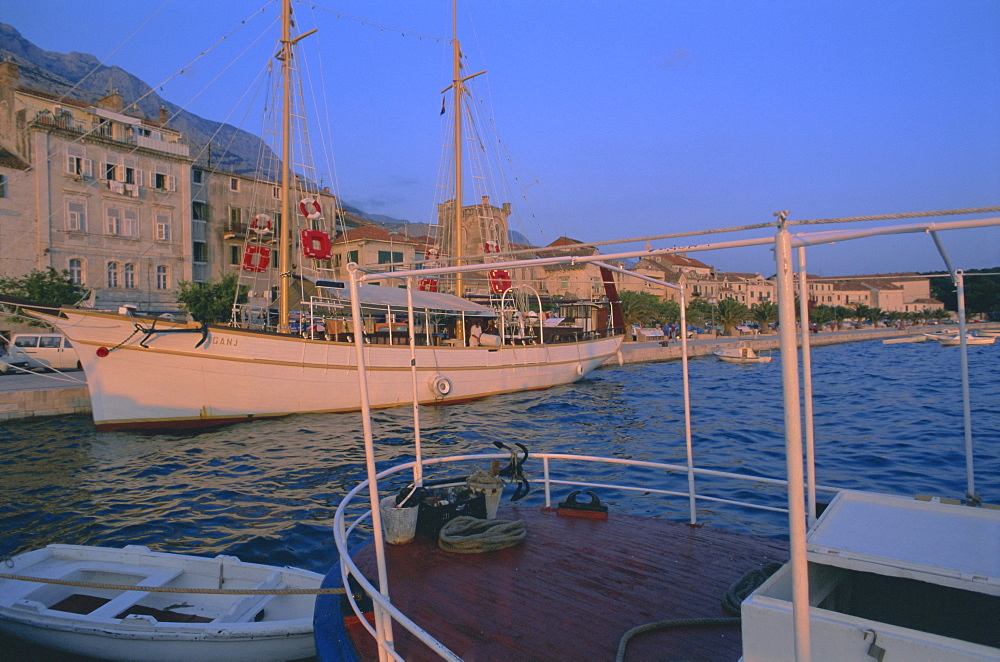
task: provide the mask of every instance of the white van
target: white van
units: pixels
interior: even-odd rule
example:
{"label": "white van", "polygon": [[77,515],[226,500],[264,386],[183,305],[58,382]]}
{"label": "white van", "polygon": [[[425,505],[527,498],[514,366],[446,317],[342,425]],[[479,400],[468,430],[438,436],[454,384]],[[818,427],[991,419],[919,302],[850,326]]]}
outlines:
{"label": "white van", "polygon": [[27,359],[31,368],[41,368],[47,370],[65,370],[80,369],[81,365],[76,353],[68,339],[57,333],[24,333],[14,335],[11,340],[10,353],[12,357]]}

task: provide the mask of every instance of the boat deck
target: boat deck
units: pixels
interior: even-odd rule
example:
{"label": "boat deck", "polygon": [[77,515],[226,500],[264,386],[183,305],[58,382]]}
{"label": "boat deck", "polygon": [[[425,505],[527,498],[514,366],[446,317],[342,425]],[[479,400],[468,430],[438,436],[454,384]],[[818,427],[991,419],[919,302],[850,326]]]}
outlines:
{"label": "boat deck", "polygon": [[[728,617],[720,604],[728,589],[748,571],[770,562],[788,560],[787,542],[663,520],[611,513],[607,520],[559,516],[551,510],[501,507],[499,519],[523,519],[528,535],[524,545],[486,554],[457,554],[440,551],[435,542],[419,534],[411,544],[386,546],[391,601],[414,621],[465,660],[614,660],[621,636],[633,627],[661,620]],[[741,635],[739,626],[720,627],[688,627],[640,634],[631,640],[625,659],[738,660],[741,654]],[[399,625],[394,630],[397,651],[408,661],[441,659]],[[369,544],[356,557],[359,568],[375,583],[374,548]],[[374,644],[368,639],[364,658],[373,659]],[[492,602],[492,609],[468,608]]]}

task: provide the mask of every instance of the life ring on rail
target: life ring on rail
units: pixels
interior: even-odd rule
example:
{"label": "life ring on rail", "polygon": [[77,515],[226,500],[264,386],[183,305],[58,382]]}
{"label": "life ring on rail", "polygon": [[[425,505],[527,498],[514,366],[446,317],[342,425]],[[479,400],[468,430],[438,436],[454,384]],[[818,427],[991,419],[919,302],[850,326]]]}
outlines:
{"label": "life ring on rail", "polygon": [[304,256],[311,259],[326,260],[330,259],[332,255],[332,246],[330,238],[326,232],[319,230],[301,230],[300,237]]}
{"label": "life ring on rail", "polygon": [[418,286],[418,291],[437,292],[438,290],[438,280],[433,278],[424,278],[419,281]]}
{"label": "life ring on rail", "polygon": [[489,280],[492,291],[496,294],[502,294],[512,288],[512,280],[509,272],[504,269],[489,270]]}
{"label": "life ring on rail", "polygon": [[484,243],[484,253],[490,254],[491,253],[500,253],[500,247],[498,242],[494,241],[488,241]]}
{"label": "life ring on rail", "polygon": [[302,215],[307,218],[313,220],[318,218],[322,215],[322,210],[319,201],[311,197],[306,197],[301,200],[299,204],[299,208]]}
{"label": "life ring on rail", "polygon": [[250,224],[250,229],[258,234],[269,234],[273,232],[273,223],[272,219],[269,215],[261,213],[254,216]]}
{"label": "life ring on rail", "polygon": [[266,271],[270,263],[271,255],[271,249],[266,246],[254,244],[250,244],[245,247],[242,263],[242,269],[245,271],[259,273]]}
{"label": "life ring on rail", "polygon": [[425,261],[432,261],[437,260],[440,256],[440,250],[436,247],[429,247],[425,252],[424,257]]}
{"label": "life ring on rail", "polygon": [[429,379],[428,384],[431,390],[436,397],[444,397],[449,395],[452,390],[452,383],[445,377],[439,374],[436,374]]}

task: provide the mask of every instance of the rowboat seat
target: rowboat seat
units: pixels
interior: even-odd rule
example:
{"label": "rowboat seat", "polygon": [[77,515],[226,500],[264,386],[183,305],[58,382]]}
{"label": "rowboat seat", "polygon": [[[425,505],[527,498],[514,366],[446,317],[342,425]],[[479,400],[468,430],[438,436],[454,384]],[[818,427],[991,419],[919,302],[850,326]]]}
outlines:
{"label": "rowboat seat", "polygon": [[[149,591],[135,590],[130,590],[122,593],[89,614],[89,618],[117,618],[140,600],[149,594]],[[181,574],[184,569],[172,567],[166,567],[148,574],[146,578],[136,584],[136,588],[147,587],[158,587],[166,584]]]}
{"label": "rowboat seat", "polygon": [[[246,595],[235,603],[225,612],[211,622],[216,623],[234,623],[254,621],[260,620],[263,609],[275,596],[271,595]],[[254,590],[263,590],[270,589],[281,590],[286,586],[282,580],[282,574],[279,570],[275,570],[263,581],[254,586]]]}

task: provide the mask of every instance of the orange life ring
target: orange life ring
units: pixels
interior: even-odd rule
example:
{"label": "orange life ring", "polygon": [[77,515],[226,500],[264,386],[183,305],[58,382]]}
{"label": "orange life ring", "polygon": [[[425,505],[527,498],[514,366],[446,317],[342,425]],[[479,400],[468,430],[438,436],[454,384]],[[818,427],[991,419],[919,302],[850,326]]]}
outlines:
{"label": "orange life ring", "polygon": [[433,292],[438,292],[438,280],[433,278],[426,278],[420,280],[418,284],[418,290],[422,291]]}
{"label": "orange life ring", "polygon": [[246,271],[259,273],[266,271],[270,263],[271,255],[271,250],[269,247],[257,244],[250,244],[245,247],[242,263],[242,269]]}
{"label": "orange life ring", "polygon": [[301,230],[300,235],[303,254],[308,258],[323,260],[327,260],[331,258],[332,254],[332,246],[330,238],[326,232],[319,230]]}
{"label": "orange life ring", "polygon": [[299,207],[300,211],[304,217],[313,220],[318,218],[322,215],[322,210],[319,201],[311,197],[307,197],[300,200]]}
{"label": "orange life ring", "polygon": [[492,291],[496,294],[502,294],[507,291],[512,287],[512,280],[509,272],[504,269],[489,270],[489,279]]}
{"label": "orange life ring", "polygon": [[250,225],[250,229],[259,234],[269,234],[273,232],[273,224],[272,219],[269,215],[261,213],[254,216]]}

